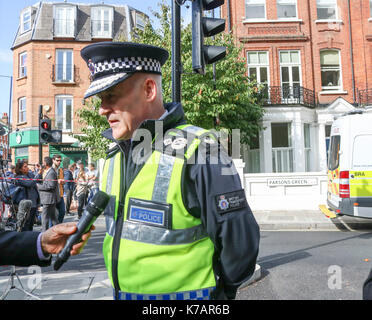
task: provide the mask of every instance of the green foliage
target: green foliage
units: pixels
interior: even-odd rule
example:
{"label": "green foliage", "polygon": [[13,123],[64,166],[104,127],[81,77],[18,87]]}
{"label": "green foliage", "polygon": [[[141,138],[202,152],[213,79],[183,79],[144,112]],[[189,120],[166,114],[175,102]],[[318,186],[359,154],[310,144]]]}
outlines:
{"label": "green foliage", "polygon": [[94,98],[90,100],[86,100],[86,105],[81,109],[77,111],[77,114],[79,121],[82,125],[81,131],[83,135],[75,135],[75,139],[76,138],[85,146],[89,149],[89,152],[93,160],[97,160],[101,158],[105,158],[105,153],[108,148],[110,142],[108,139],[102,138],[101,132],[110,127],[105,117],[100,116],[98,111],[100,106],[101,102],[99,98]]}
{"label": "green foliage", "polygon": [[[221,33],[212,38],[205,38],[205,44],[224,46],[228,49],[226,57],[216,63],[216,76],[214,81],[212,64],[207,66],[205,75],[192,74],[192,32],[191,23],[187,26],[183,26],[181,32],[181,58],[183,70],[182,81],[182,103],[188,122],[207,129],[226,129],[230,134],[232,129],[240,129],[242,143],[250,143],[250,136],[256,136],[261,128],[259,123],[264,113],[260,99],[259,88],[255,82],[249,80],[246,75],[246,62],[242,55],[242,47],[237,45],[232,34]],[[163,1],[159,4],[160,10],[152,13],[160,23],[160,28],[155,31],[149,23],[143,31],[136,30],[135,41],[163,47],[171,53],[171,8]],[[171,101],[171,58],[166,63],[162,68],[164,101]]]}
{"label": "green foliage", "polygon": [[[224,33],[215,36],[215,39],[206,39],[207,44],[227,46],[227,56],[216,63],[216,78],[214,82],[212,65],[208,65],[204,76],[192,73],[192,38],[191,25],[181,27],[181,58],[183,70],[182,79],[182,103],[188,122],[207,129],[226,129],[230,134],[232,129],[240,129],[241,143],[250,143],[250,136],[256,136],[261,128],[259,123],[262,118],[264,111],[260,101],[259,90],[256,83],[249,80],[246,75],[246,65],[245,60],[242,56],[242,48],[236,44],[233,35]],[[103,156],[108,144],[107,140],[100,136],[100,132],[108,127],[106,120],[98,115],[99,101],[93,98],[91,103],[77,114],[85,126],[83,130],[87,137],[76,137],[90,148],[94,159]],[[136,29],[132,34],[133,42],[145,43],[165,48],[171,55],[171,8],[164,1],[158,4],[160,10],[152,12],[158,22],[159,28],[155,30],[150,23],[146,25],[143,31]],[[162,68],[163,98],[165,102],[170,102],[172,97],[171,74],[171,56]]]}

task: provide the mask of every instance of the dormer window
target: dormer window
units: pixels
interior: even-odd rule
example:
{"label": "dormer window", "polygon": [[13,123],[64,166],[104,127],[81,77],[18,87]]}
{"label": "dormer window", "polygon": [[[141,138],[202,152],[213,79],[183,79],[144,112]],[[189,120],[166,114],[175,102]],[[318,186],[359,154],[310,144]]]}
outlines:
{"label": "dormer window", "polygon": [[91,21],[92,37],[97,38],[112,38],[113,15],[113,8],[106,6],[97,6],[91,8]]}
{"label": "dormer window", "polygon": [[31,7],[25,10],[21,13],[21,33],[27,32],[27,31],[31,30]]}
{"label": "dormer window", "polygon": [[76,8],[75,6],[59,5],[54,7],[54,37],[75,37]]}
{"label": "dormer window", "polygon": [[136,28],[137,28],[142,31],[144,30],[146,23],[143,15],[142,15],[138,13],[136,13]]}

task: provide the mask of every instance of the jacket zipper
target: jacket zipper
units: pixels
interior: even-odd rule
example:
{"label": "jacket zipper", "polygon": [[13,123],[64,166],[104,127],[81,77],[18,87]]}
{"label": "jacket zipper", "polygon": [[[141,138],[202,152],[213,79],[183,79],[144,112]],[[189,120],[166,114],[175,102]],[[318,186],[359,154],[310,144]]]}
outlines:
{"label": "jacket zipper", "polygon": [[120,248],[120,242],[124,219],[123,215],[124,215],[125,198],[127,187],[127,170],[128,163],[127,159],[130,155],[126,156],[125,150],[119,145],[122,155],[121,165],[122,167],[122,171],[124,174],[124,186],[120,185],[118,213],[116,223],[115,233],[113,242],[112,253],[112,276],[114,285],[115,293],[115,299],[119,299],[119,292],[120,290],[118,274],[118,259]]}

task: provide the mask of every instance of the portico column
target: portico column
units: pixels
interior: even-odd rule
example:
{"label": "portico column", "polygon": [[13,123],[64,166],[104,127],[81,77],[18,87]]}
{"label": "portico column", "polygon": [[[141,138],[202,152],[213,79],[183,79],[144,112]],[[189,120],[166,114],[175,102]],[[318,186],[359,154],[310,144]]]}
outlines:
{"label": "portico column", "polygon": [[269,173],[273,172],[272,163],[272,147],[271,126],[271,122],[269,121],[263,121],[263,128],[265,129],[260,132],[260,162],[261,172],[264,173]]}
{"label": "portico column", "polygon": [[319,170],[322,172],[326,172],[327,170],[327,157],[326,150],[325,123],[323,122],[324,123],[319,123],[319,132],[318,136],[319,138],[318,142],[319,150],[318,154]]}
{"label": "portico column", "polygon": [[303,123],[299,120],[295,120],[293,123],[292,137],[293,139],[293,158],[294,156],[293,162],[294,160],[293,166],[294,172],[305,172],[305,162],[304,141],[304,136]]}

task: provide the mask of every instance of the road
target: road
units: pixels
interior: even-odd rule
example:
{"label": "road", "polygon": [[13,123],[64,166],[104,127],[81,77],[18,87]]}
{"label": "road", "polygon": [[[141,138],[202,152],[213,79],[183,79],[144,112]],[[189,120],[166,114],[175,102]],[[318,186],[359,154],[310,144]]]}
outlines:
{"label": "road", "polygon": [[[261,267],[262,276],[260,280],[244,288],[240,289],[237,296],[238,300],[347,300],[358,300],[362,298],[362,285],[372,267],[372,230],[370,231],[333,231],[325,232],[319,231],[261,232],[260,250],[258,259],[258,263]],[[102,252],[102,245],[105,234],[105,228],[103,220],[96,225],[96,229],[81,254],[70,258],[61,268],[59,272],[92,271],[105,270]],[[9,272],[9,267],[0,267],[0,277],[8,276]],[[43,274],[55,273],[52,266],[42,269]],[[18,268],[18,274],[23,275],[27,273],[27,268]]]}
{"label": "road", "polygon": [[261,267],[262,277],[259,281],[239,291],[237,299],[272,300],[362,300],[362,289],[363,283],[372,267],[372,230],[368,232],[341,232],[337,231],[325,232],[262,232],[258,263]]}

